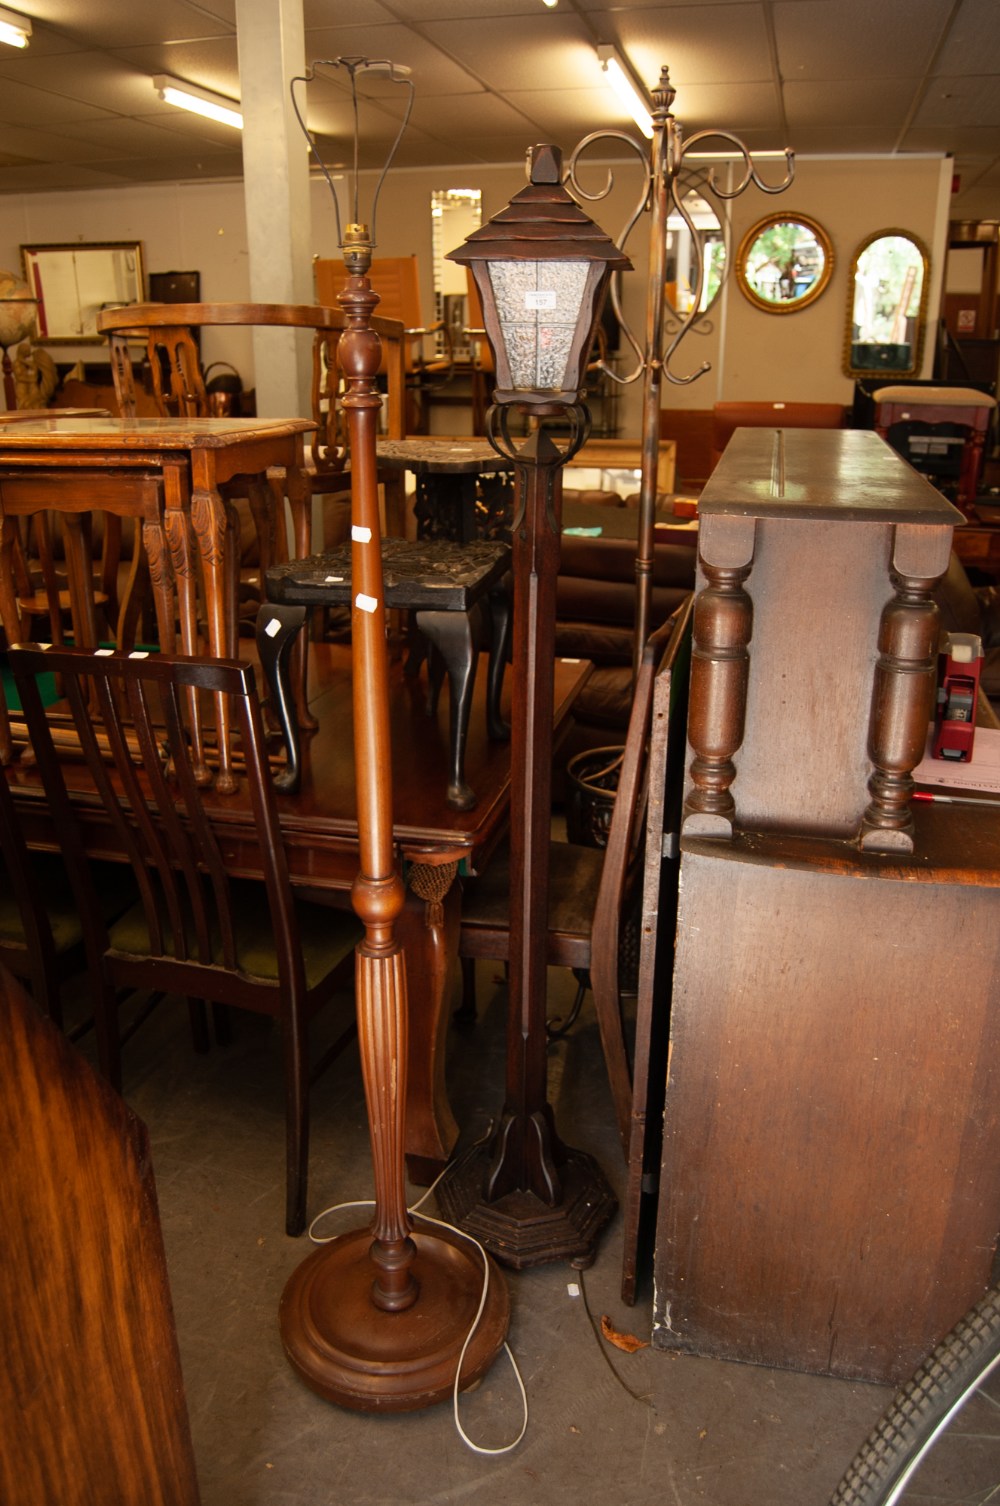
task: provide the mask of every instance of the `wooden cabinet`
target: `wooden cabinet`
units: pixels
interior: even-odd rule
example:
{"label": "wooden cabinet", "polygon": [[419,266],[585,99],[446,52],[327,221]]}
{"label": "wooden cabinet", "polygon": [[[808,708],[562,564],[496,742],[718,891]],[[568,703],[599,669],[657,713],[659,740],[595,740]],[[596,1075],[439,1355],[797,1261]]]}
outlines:
{"label": "wooden cabinet", "polygon": [[948,559],[955,510],[871,433],[786,433],[784,438],[739,432],[702,498],[679,910],[655,1260],[654,1344],[720,1357],[872,1380],[901,1379],[982,1291],[989,1278],[1000,1222],[1000,1009],[1000,811],[923,805],[915,824],[908,801],[932,706],[937,625],[930,594]]}

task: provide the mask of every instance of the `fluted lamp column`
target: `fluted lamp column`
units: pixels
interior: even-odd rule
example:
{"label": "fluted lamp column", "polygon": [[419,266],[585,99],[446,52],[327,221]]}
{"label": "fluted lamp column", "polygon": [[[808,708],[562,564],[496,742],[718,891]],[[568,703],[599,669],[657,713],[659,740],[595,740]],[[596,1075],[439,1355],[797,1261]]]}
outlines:
{"label": "fluted lamp column", "polygon": [[393,843],[386,634],[376,467],[376,430],[381,401],[376,382],[382,348],[369,320],[379,300],[368,278],[375,238],[366,224],[346,224],[340,238],[349,280],[339,300],[348,321],[337,351],[347,388],[345,397],[351,457],[353,705],[360,869],[352,891],[353,905],[366,930],[356,954],[356,994],[360,1049],[373,1157],[375,1212],[371,1224],[331,1240],[308,1257],[287,1282],[280,1308],[280,1332],[289,1361],[308,1386],[328,1400],[356,1410],[411,1411],[450,1397],[461,1361],[461,1388],[484,1374],[504,1343],[509,1317],[509,1297],[503,1280],[492,1264],[482,1313],[462,1360],[463,1347],[476,1319],[486,1275],[483,1256],[470,1241],[450,1231],[416,1229],[407,1211],[404,1180],[403,1135],[407,1049],[407,995],[403,952],[393,930],[405,897]]}

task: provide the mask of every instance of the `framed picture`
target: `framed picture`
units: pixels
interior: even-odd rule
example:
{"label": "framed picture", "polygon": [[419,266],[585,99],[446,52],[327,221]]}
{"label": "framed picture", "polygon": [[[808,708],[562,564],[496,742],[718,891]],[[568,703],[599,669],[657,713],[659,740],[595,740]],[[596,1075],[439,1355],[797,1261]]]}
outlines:
{"label": "framed picture", "polygon": [[59,344],[104,343],[97,329],[97,315],[104,309],[143,301],[145,295],[142,249],[140,242],[82,243],[72,244],[22,245],[20,249],[25,278],[38,302],[38,340],[42,343]]}

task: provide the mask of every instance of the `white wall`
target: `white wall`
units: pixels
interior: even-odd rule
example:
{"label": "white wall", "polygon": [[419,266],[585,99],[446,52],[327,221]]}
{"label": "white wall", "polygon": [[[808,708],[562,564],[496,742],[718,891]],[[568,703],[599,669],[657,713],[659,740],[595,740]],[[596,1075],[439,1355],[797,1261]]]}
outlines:
{"label": "white wall", "polygon": [[[816,304],[792,314],[772,315],[752,307],[728,278],[707,334],[690,334],[670,364],[682,376],[709,359],[712,372],[689,385],[666,387],[665,406],[704,408],[723,398],[849,402],[853,384],[841,371],[849,261],[858,244],[875,229],[900,228],[914,232],[931,250],[930,316],[933,321],[938,308],[949,211],[950,163],[943,159],[897,157],[882,159],[802,159],[793,186],[780,197],[767,197],[752,187],[731,205],[733,253],[751,224],[778,208],[805,212],[820,221],[832,238],[835,261],[831,283]],[[143,242],[147,272],[199,270],[204,301],[242,301],[250,298],[242,183],[155,185],[65,194],[0,195],[0,268],[19,270],[21,243],[134,240]],[[404,170],[390,173],[382,193],[376,227],[379,255],[417,254],[422,271],[422,300],[426,319],[433,311],[430,202],[433,188],[480,187],[484,221],[504,207],[525,182],[523,166]],[[206,331],[203,342],[204,364],[225,359],[237,367],[247,388],[254,385],[251,337],[240,330]],[[608,198],[587,208],[609,234],[616,237],[641,188],[635,168],[616,168],[616,182]],[[641,218],[628,247],[636,269],[624,279],[625,314],[641,339],[644,317],[647,218]],[[327,186],[316,178],[311,183],[313,256],[337,256],[335,220]],[[638,436],[641,397],[638,384],[625,390],[621,407],[623,435]],[[55,360],[100,359],[99,347],[53,348]],[[594,164],[587,182],[595,186],[605,171]],[[927,340],[924,370],[929,375],[932,341]]]}
{"label": "white wall", "polygon": [[819,221],[833,242],[834,266],[830,283],[815,304],[792,313],[772,314],[755,308],[728,279],[726,336],[720,380],[726,400],[850,402],[854,384],[842,371],[850,264],[858,246],[871,232],[898,228],[914,233],[930,251],[929,338],[925,340],[923,375],[930,376],[933,357],[933,324],[940,301],[941,278],[947,243],[951,164],[943,158],[899,158],[877,159],[805,159],[798,163],[794,183],[783,195],[766,199],[751,188],[733,203],[733,248],[756,221],[774,212],[802,212]]}

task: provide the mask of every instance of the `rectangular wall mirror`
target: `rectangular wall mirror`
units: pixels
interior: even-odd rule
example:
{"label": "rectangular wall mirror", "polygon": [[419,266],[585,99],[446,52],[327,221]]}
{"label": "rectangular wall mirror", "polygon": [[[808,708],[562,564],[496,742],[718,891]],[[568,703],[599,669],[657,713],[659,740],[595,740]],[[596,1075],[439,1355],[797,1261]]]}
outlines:
{"label": "rectangular wall mirror", "polygon": [[38,338],[41,343],[104,343],[97,330],[97,314],[104,309],[144,300],[144,282],[142,244],[138,242],[82,243],[74,244],[22,245],[20,249],[25,277],[38,301]]}

